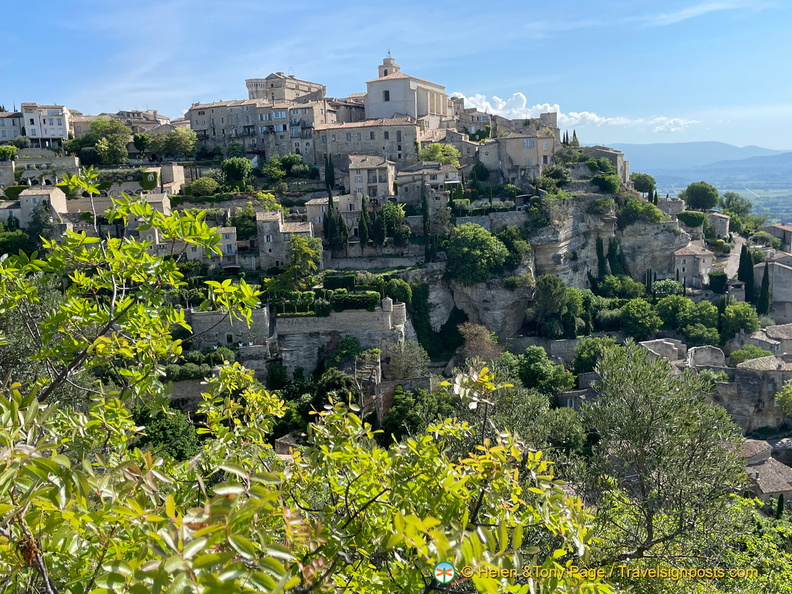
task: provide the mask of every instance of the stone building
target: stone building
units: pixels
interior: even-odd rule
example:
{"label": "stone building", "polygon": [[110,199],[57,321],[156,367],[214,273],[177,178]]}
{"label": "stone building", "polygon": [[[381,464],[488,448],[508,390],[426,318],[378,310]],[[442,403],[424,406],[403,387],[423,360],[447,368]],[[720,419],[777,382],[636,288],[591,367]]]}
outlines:
{"label": "stone building", "polygon": [[781,240],[781,249],[785,252],[792,252],[792,226],[783,224],[774,224],[763,228],[762,230]]}
{"label": "stone building", "polygon": [[0,144],[5,144],[10,142],[21,135],[23,124],[23,114],[19,111],[9,112],[0,112]]}
{"label": "stone building", "polygon": [[[769,278],[769,283],[772,300],[770,314],[777,322],[792,322],[792,254],[784,252],[777,252],[766,261]],[[757,293],[761,285],[765,269],[765,262],[754,265],[754,286]]]}
{"label": "stone building", "polygon": [[616,168],[616,172],[623,184],[629,185],[630,181],[630,172],[629,161],[625,160],[622,152],[612,148],[600,145],[591,147],[582,147],[583,154],[593,158],[606,158],[611,161]]}
{"label": "stone building", "polygon": [[[356,194],[347,194],[338,196],[334,196],[334,208],[336,208],[349,229],[350,236],[358,236],[358,226],[362,208],[362,194],[354,193]],[[323,237],[323,224],[328,212],[329,202],[328,196],[309,200],[306,204],[306,217],[308,222],[312,225],[314,237]]]}
{"label": "stone building", "polygon": [[68,139],[70,128],[71,111],[63,105],[41,105],[28,102],[21,104],[22,125],[31,142],[31,146],[39,148],[48,147],[61,147],[64,141]]}
{"label": "stone building", "polygon": [[282,211],[276,212],[257,212],[256,217],[259,257],[259,261],[261,268],[279,267],[288,261],[289,242],[293,236],[314,237],[313,228],[311,222],[284,222]]}
{"label": "stone building", "polygon": [[349,155],[364,155],[379,156],[398,164],[414,161],[417,157],[415,145],[419,138],[420,126],[414,119],[406,116],[399,116],[390,118],[368,120],[361,122],[322,124],[315,127],[314,136],[318,161],[322,162],[328,154],[338,159],[340,163],[346,164]]}
{"label": "stone building", "polygon": [[245,321],[232,319],[223,312],[215,311],[208,311],[200,312],[192,309],[185,312],[186,321],[192,326],[192,331],[195,336],[192,340],[193,348],[200,349],[210,348],[219,345],[267,345],[271,336],[270,313],[267,305],[260,308],[252,308],[252,320],[249,328]]}
{"label": "stone building", "polygon": [[771,457],[772,447],[767,441],[747,439],[743,442],[742,453],[746,463],[746,470],[748,477],[752,484],[752,491],[755,496],[765,503],[774,504],[782,494],[787,501],[792,495],[792,468]]}
{"label": "stone building", "polygon": [[730,216],[714,211],[707,211],[706,213],[708,221],[713,230],[718,238],[728,238],[729,234],[729,230]]}
{"label": "stone building", "polygon": [[425,193],[429,202],[442,201],[441,194],[445,194],[445,202],[447,202],[447,193],[456,188],[461,182],[458,169],[453,165],[426,161],[402,169],[397,176],[398,193],[400,202],[416,204],[420,203]]}
{"label": "stone building", "polygon": [[438,128],[440,119],[449,116],[449,101],[444,86],[404,74],[391,56],[385,58],[378,68],[378,78],[368,81],[365,102],[365,112],[368,119],[390,118],[399,115],[405,115],[415,119],[427,118],[427,127]]}
{"label": "stone building", "polygon": [[674,267],[676,279],[686,287],[699,289],[708,283],[708,274],[712,267],[714,260],[714,253],[697,243],[691,242],[685,247],[679,249],[674,252]]}
{"label": "stone building", "polygon": [[351,193],[374,198],[383,198],[394,194],[395,164],[383,157],[367,155],[348,155],[348,169],[345,177],[344,186]]}
{"label": "stone building", "polygon": [[246,79],[245,83],[248,91],[248,99],[262,99],[270,101],[292,101],[309,96],[320,99],[324,98],[326,91],[326,87],[320,84],[298,79],[293,75],[286,75],[282,72],[272,73],[264,78]]}
{"label": "stone building", "polygon": [[557,126],[557,113],[552,113],[540,114],[540,119],[530,120],[527,126],[501,137],[489,139],[480,144],[478,151],[478,158],[490,171],[498,172],[503,182],[521,185],[539,176],[543,166],[552,164],[555,152],[560,146],[560,131]]}
{"label": "stone building", "polygon": [[41,203],[49,204],[51,211],[54,220],[58,221],[58,213],[63,212],[68,212],[66,196],[60,188],[54,187],[50,187],[36,186],[22,191],[19,195],[19,201],[20,205],[19,214],[19,223],[22,228],[26,228],[30,223],[33,210]]}

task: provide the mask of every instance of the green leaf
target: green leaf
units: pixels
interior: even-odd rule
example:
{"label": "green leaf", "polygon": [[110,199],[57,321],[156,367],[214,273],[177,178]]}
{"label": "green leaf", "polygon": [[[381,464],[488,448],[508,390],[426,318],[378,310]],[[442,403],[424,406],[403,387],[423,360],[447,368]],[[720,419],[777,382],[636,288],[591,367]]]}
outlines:
{"label": "green leaf", "polygon": [[245,487],[238,483],[230,481],[220,483],[213,488],[214,493],[218,495],[237,494],[244,493]]}
{"label": "green leaf", "polygon": [[229,537],[229,542],[234,549],[242,555],[248,558],[254,558],[257,552],[255,547],[249,539],[238,535],[232,534]]}

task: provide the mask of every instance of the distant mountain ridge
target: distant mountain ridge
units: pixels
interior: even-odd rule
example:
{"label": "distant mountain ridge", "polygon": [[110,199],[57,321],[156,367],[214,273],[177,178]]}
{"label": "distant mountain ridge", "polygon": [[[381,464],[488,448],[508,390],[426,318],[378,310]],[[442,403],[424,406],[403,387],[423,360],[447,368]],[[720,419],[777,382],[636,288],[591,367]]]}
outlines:
{"label": "distant mountain ridge", "polygon": [[768,149],[756,146],[739,147],[720,142],[710,141],[701,142],[636,144],[624,143],[609,145],[623,152],[630,163],[630,170],[634,172],[657,173],[669,173],[680,170],[687,170],[724,161],[735,161],[758,157],[768,157],[785,153],[790,151]]}

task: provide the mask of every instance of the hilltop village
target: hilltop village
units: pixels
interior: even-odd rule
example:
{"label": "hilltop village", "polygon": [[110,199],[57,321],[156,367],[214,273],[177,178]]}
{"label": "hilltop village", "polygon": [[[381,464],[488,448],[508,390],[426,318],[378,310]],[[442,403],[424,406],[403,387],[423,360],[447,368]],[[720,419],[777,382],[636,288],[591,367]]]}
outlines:
{"label": "hilltop village", "polygon": [[[636,519],[638,536],[611,535],[599,551],[601,563],[647,558],[661,546],[686,547],[683,540],[715,524],[704,512],[732,493],[758,498],[762,516],[783,521],[792,491],[792,227],[751,214],[751,201],[730,191],[722,195],[705,181],[692,184],[678,196],[659,196],[651,175],[632,171],[624,154],[560,128],[557,112],[515,121],[469,107],[439,84],[407,75],[389,54],[371,73],[365,92],[332,99],[325,86],[279,72],[246,81],[247,98],[194,104],[174,120],[150,109],[86,115],[71,107],[30,103],[0,114],[0,244],[3,299],[0,303],[0,371],[13,382],[26,382],[78,412],[90,409],[89,396],[107,390],[144,403],[134,410],[134,422],[149,431],[131,443],[193,463],[200,444],[192,421],[198,418],[221,443],[228,427],[251,427],[244,444],[261,443],[264,426],[274,450],[287,459],[307,443],[312,415],[345,402],[377,430],[380,446],[409,440],[441,418],[459,417],[477,427],[463,448],[495,442],[504,427],[547,452],[574,493],[595,506],[606,531],[608,506],[592,454],[605,451],[609,471],[641,509],[656,509],[655,497],[633,493],[636,463],[620,448],[643,439],[657,458],[656,489],[680,476],[670,451],[685,457],[690,481],[679,493],[708,489],[701,500],[667,497],[664,517]],[[619,408],[613,394],[645,391],[658,399],[634,403],[606,418],[596,411]],[[282,399],[282,409],[257,396],[256,385]],[[161,390],[169,402],[146,409],[146,397]],[[241,396],[240,405],[216,395],[219,386]],[[486,400],[499,381],[508,390],[500,399]],[[680,528],[654,540],[669,520]],[[231,463],[225,475],[249,476]],[[114,308],[140,316],[134,325]],[[260,420],[277,409],[277,421],[269,425]],[[663,428],[651,424],[670,414]],[[31,283],[23,290],[11,278]]]}

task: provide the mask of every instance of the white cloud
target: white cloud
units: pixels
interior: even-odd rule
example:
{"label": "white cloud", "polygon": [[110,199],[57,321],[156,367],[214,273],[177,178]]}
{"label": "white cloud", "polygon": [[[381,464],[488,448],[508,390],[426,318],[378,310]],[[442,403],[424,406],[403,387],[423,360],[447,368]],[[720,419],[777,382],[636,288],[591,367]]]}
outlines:
{"label": "white cloud", "polygon": [[516,92],[508,99],[502,99],[496,96],[490,98],[481,94],[477,94],[467,97],[457,91],[454,96],[463,97],[467,107],[474,107],[485,112],[499,115],[510,119],[535,118],[541,113],[552,112],[558,113],[559,127],[608,126],[620,126],[669,133],[682,132],[700,121],[678,117],[657,116],[636,118],[623,116],[607,117],[590,111],[578,112],[563,112],[558,104],[538,104],[530,106],[524,93]]}
{"label": "white cloud", "polygon": [[626,19],[627,21],[632,20],[637,20],[649,27],[658,27],[670,25],[694,18],[713,12],[746,8],[760,9],[766,7],[766,3],[757,2],[753,0],[716,0],[696,4],[671,12],[648,15],[635,19]]}

